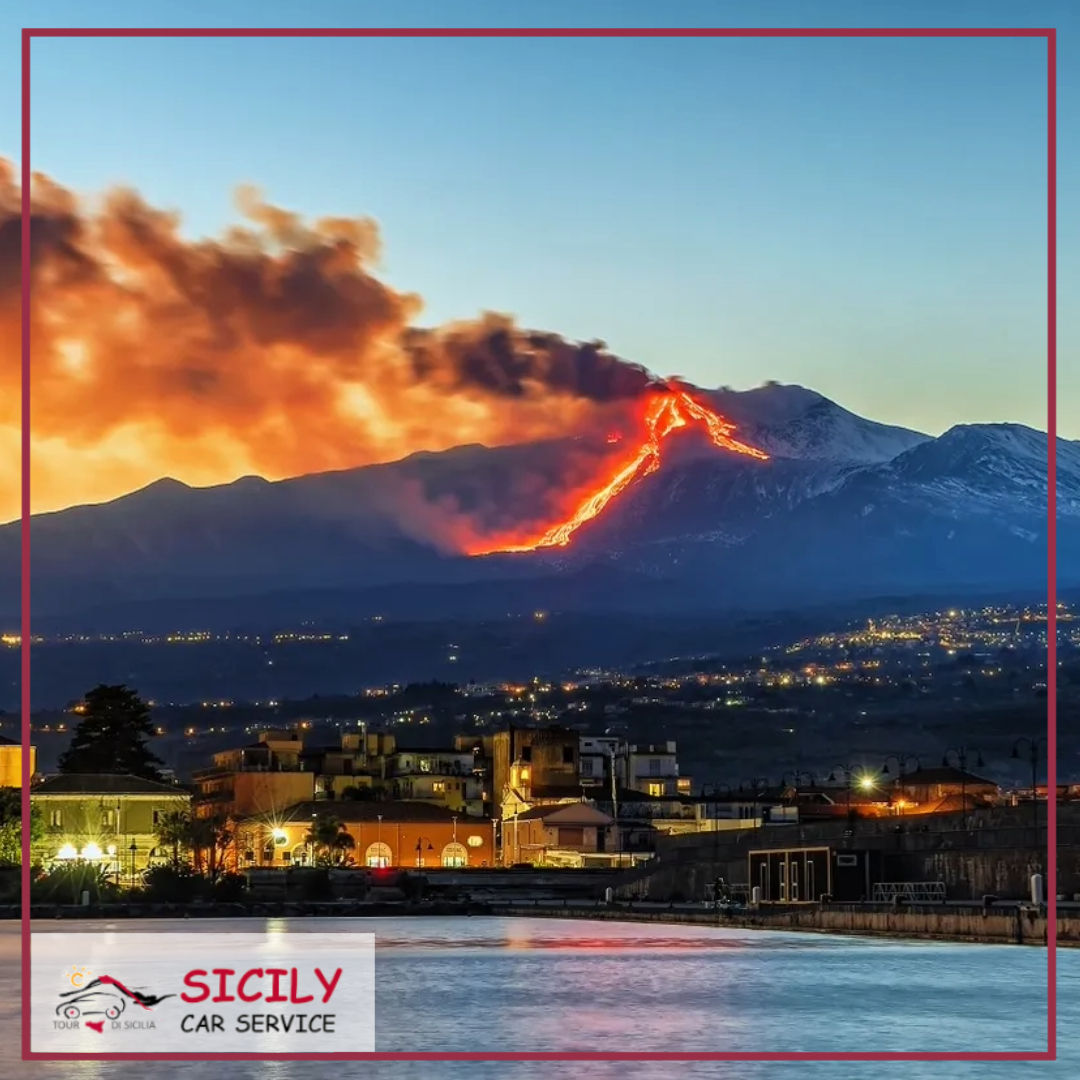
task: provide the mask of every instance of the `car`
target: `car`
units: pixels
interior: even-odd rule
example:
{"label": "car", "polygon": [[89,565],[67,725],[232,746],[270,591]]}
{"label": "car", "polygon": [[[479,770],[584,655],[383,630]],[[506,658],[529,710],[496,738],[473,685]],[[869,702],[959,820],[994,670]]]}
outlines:
{"label": "car", "polygon": [[56,1008],[57,1015],[70,1020],[77,1019],[82,1016],[103,1015],[110,1019],[116,1019],[126,1010],[126,1001],[123,995],[109,991],[97,990],[90,990],[68,996]]}

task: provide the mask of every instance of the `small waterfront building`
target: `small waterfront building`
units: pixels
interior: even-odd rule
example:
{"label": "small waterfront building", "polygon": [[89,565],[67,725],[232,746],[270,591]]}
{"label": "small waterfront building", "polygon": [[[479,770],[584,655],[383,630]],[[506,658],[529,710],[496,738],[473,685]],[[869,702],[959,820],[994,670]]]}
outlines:
{"label": "small waterfront building", "polygon": [[994,805],[1000,798],[1000,787],[994,782],[951,766],[920,769],[897,778],[892,790],[893,804],[903,802],[906,812],[930,813],[969,809],[979,806]]}
{"label": "small waterfront building", "polygon": [[602,855],[610,858],[618,855],[615,822],[612,816],[583,801],[554,805],[532,807],[503,822],[503,861],[508,865],[528,863],[534,865],[581,865],[599,860],[586,857]]}
{"label": "small waterfront building", "polygon": [[34,853],[34,859],[46,866],[80,859],[103,866],[120,881],[132,880],[150,866],[169,861],[173,853],[160,845],[157,831],[166,814],[190,811],[191,794],[186,788],[132,776],[112,774],[61,774],[39,782],[31,789],[31,803],[40,811],[45,834]]}
{"label": "small waterfront building", "polygon": [[374,868],[390,867],[420,869],[494,867],[495,861],[495,824],[489,819],[456,814],[444,807],[413,801],[393,801],[307,800],[271,814],[252,815],[238,822],[225,860],[231,869],[244,870],[256,867],[284,868],[315,865],[319,856],[310,834],[320,817],[337,819],[348,839],[335,858],[341,865]]}
{"label": "small waterfront building", "polygon": [[881,853],[876,851],[835,849],[825,845],[780,849],[753,850],[748,853],[748,889],[760,888],[761,903],[818,903],[824,895],[835,901],[862,901],[871,899],[874,884],[880,879]]}

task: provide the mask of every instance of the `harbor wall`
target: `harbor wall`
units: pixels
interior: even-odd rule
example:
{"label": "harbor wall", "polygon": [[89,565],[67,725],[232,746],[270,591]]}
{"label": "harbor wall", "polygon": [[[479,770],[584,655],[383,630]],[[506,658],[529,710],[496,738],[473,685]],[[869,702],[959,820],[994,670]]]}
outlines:
{"label": "harbor wall", "polygon": [[[747,929],[791,931],[996,944],[1046,945],[1047,921],[1045,910],[1015,906],[985,912],[981,909],[931,905],[908,907],[901,911],[878,909],[865,905],[804,905],[795,907],[761,909],[730,914],[702,908],[697,910],[619,904],[588,907],[538,905],[526,909],[531,917],[575,918],[658,923],[678,923]],[[1061,946],[1080,947],[1080,908],[1073,907],[1066,913],[1058,913],[1056,938]],[[526,910],[520,906],[504,907],[495,906],[492,913],[521,916]]]}
{"label": "harbor wall", "polygon": [[[837,850],[873,850],[881,853],[881,881],[943,881],[949,900],[979,901],[988,894],[1002,899],[1023,900],[1029,897],[1031,875],[1046,872],[1046,821],[1036,832],[1027,808],[990,808],[963,815],[942,815],[768,826],[732,834],[717,833],[668,837],[659,844],[654,863],[622,877],[616,895],[664,901],[704,899],[707,886],[719,877],[731,884],[748,884],[747,855],[751,850],[827,846]],[[1080,804],[1064,804],[1058,807],[1058,862],[1056,894],[1068,898],[1080,895]]]}

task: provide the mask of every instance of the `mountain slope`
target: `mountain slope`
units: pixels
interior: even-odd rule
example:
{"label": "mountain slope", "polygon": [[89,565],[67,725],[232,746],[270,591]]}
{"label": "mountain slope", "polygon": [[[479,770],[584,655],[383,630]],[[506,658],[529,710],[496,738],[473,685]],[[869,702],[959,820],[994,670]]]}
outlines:
{"label": "mountain slope", "polygon": [[[1018,425],[962,425],[936,439],[863,420],[810,390],[768,385],[742,394],[718,390],[715,404],[739,423],[739,437],[772,450],[766,463],[718,451],[693,430],[673,437],[659,470],[630,486],[565,547],[471,559],[460,554],[464,534],[544,518],[566,493],[589,481],[601,440],[584,438],[494,448],[463,446],[444,453],[422,453],[388,464],[271,482],[252,477],[202,490],[167,479],[110,503],[37,516],[31,523],[34,616],[68,617],[87,609],[140,612],[164,618],[174,609],[191,619],[203,603],[235,597],[237,616],[246,608],[317,616],[333,595],[408,596],[412,611],[528,610],[553,604],[673,609],[800,603],[885,590],[910,593],[955,587],[1036,588],[1044,584],[1046,563],[1046,435]],[[1058,440],[1059,564],[1063,581],[1080,579],[1080,444]],[[9,621],[17,610],[18,524],[0,527],[0,564],[10,585],[0,596],[0,607]]]}

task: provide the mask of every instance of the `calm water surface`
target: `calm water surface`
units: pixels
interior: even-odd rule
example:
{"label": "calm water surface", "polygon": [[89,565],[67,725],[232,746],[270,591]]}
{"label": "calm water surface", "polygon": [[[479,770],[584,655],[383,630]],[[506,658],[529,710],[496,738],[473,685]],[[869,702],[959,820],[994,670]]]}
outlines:
{"label": "calm water surface", "polygon": [[[39,930],[219,931],[271,927],[292,932],[350,930],[377,934],[377,1047],[381,1050],[973,1050],[1038,1050],[1046,1035],[1045,951],[1025,948],[892,941],[685,926],[518,918],[413,918],[383,919],[227,920],[42,923]],[[674,1076],[785,1080],[808,1075],[825,1080],[858,1080],[886,1072],[890,1080],[1080,1077],[1080,951],[1059,951],[1059,1027],[1062,1059],[1055,1063],[526,1063],[246,1062],[168,1063],[152,1065],[154,1080],[220,1080],[225,1069],[230,1080],[318,1080],[324,1076],[414,1080],[539,1080],[547,1077],[633,1080]],[[7,922],[0,927],[0,1077],[33,1080],[135,1080],[149,1075],[147,1063],[30,1063],[19,1061],[19,925]]]}

